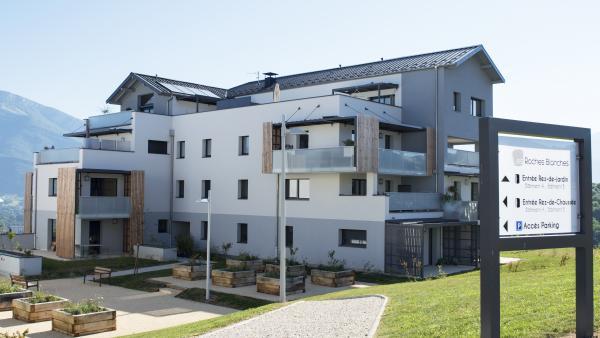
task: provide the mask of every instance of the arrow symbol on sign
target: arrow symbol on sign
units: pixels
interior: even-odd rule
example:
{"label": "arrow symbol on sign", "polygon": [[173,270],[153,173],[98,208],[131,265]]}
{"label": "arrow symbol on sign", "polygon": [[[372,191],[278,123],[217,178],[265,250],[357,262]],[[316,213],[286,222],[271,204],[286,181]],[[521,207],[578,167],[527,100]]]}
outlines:
{"label": "arrow symbol on sign", "polygon": [[506,196],[503,201],[503,203],[507,208],[508,204],[508,200]]}
{"label": "arrow symbol on sign", "polygon": [[506,231],[508,231],[508,221],[506,221],[503,226]]}
{"label": "arrow symbol on sign", "polygon": [[510,182],[507,176],[504,176],[502,180],[502,182]]}

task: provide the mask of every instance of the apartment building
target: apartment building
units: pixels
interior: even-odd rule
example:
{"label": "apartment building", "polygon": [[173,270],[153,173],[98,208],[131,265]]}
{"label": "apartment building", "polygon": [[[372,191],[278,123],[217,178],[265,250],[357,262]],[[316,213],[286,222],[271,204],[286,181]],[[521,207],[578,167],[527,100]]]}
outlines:
{"label": "apartment building", "polygon": [[[298,248],[298,258],[313,264],[324,263],[331,249],[352,268],[361,269],[367,267],[393,273],[421,274],[424,266],[444,264],[477,265],[478,251],[478,117],[493,115],[493,85],[505,81],[484,48],[481,45],[279,77],[269,72],[264,79],[226,89],[131,72],[106,101],[120,106],[122,112],[89,117],[81,130],[64,136],[82,139],[82,146],[76,149],[44,149],[34,155],[34,171],[26,176],[25,229],[36,234],[36,247],[41,250],[55,250],[58,256],[70,258],[88,255],[130,253],[134,244],[173,246],[178,236],[190,236],[198,248],[206,247],[207,205],[201,201],[212,191],[212,242],[217,249],[222,243],[232,243],[231,253],[248,252],[265,258],[277,256],[278,199],[282,152],[287,156],[285,203],[287,215],[286,246]],[[286,120],[285,144],[281,144],[282,115]]]}

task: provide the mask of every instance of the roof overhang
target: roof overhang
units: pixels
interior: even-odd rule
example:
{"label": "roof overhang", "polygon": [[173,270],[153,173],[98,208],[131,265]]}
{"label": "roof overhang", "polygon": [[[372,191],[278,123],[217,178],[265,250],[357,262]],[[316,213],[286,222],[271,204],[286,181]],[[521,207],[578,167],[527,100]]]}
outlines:
{"label": "roof overhang", "polygon": [[397,89],[399,86],[395,83],[382,83],[384,82],[374,83],[374,82],[368,84],[338,88],[332,90],[332,93],[342,93],[349,94],[362,92],[375,91],[389,89]]}
{"label": "roof overhang", "polygon": [[416,226],[426,228],[433,228],[453,226],[473,225],[477,225],[480,223],[477,221],[462,221],[455,219],[436,218],[428,219],[424,219],[398,219],[386,220],[386,223],[390,224],[394,224],[408,226]]}
{"label": "roof overhang", "polygon": [[[290,128],[293,127],[297,127],[315,125],[331,124],[336,123],[350,124],[353,125],[355,124],[355,116],[347,116],[343,117],[337,116],[328,117],[324,117],[319,119],[307,120],[294,121],[286,122],[286,127]],[[383,122],[379,122],[380,129],[384,130],[400,132],[414,132],[423,131],[427,128],[412,125],[408,124],[395,124]],[[273,126],[276,127],[280,127],[282,123],[274,123]]]}
{"label": "roof overhang", "polygon": [[505,83],[505,79],[483,46],[481,45],[475,48],[458,60],[452,67],[457,67],[472,57],[479,57],[479,61],[481,64],[482,69],[486,72],[494,84],[499,83]]}
{"label": "roof overhang", "polygon": [[[124,134],[131,133],[133,129],[129,128],[118,127],[120,128],[109,127],[111,128],[103,128],[93,129],[89,131],[89,135],[92,136],[96,136],[116,134]],[[79,131],[81,132],[76,132],[63,134],[63,136],[68,137],[85,137],[87,136],[85,131]]]}
{"label": "roof overhang", "polygon": [[130,175],[131,171],[118,170],[108,169],[101,169],[83,168],[79,168],[75,170],[78,173],[89,173],[110,174],[117,174]]}

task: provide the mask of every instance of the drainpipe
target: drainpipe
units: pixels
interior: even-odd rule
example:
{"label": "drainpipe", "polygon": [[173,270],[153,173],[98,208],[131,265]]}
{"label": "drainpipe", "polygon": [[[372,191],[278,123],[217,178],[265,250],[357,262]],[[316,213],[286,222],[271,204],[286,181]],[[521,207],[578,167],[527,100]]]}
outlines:
{"label": "drainpipe", "polygon": [[169,132],[171,146],[170,165],[170,180],[169,215],[169,247],[173,247],[172,245],[173,235],[172,237],[173,209],[173,201],[174,195],[173,197],[174,190],[173,192],[174,178],[174,140],[175,132],[172,128]]}
{"label": "drainpipe", "polygon": [[35,196],[34,200],[33,225],[33,230],[34,238],[33,236],[34,241],[33,245],[34,249],[37,249],[37,220],[38,198],[38,170],[39,169],[35,168],[34,173],[35,179],[34,188]]}
{"label": "drainpipe", "polygon": [[438,157],[439,135],[438,127],[439,125],[439,103],[438,82],[439,66],[436,66],[435,69],[435,164],[436,162],[435,171],[435,192],[439,194],[439,168],[440,164],[438,163],[439,155]]}

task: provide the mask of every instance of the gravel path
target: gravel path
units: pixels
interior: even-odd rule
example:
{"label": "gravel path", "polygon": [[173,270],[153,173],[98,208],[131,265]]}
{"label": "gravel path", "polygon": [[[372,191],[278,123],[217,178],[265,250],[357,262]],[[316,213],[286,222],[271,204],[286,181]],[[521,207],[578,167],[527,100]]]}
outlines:
{"label": "gravel path", "polygon": [[291,337],[369,337],[373,335],[378,324],[386,302],[384,296],[369,296],[358,298],[318,301],[301,301],[236,324],[206,334],[201,337]]}

